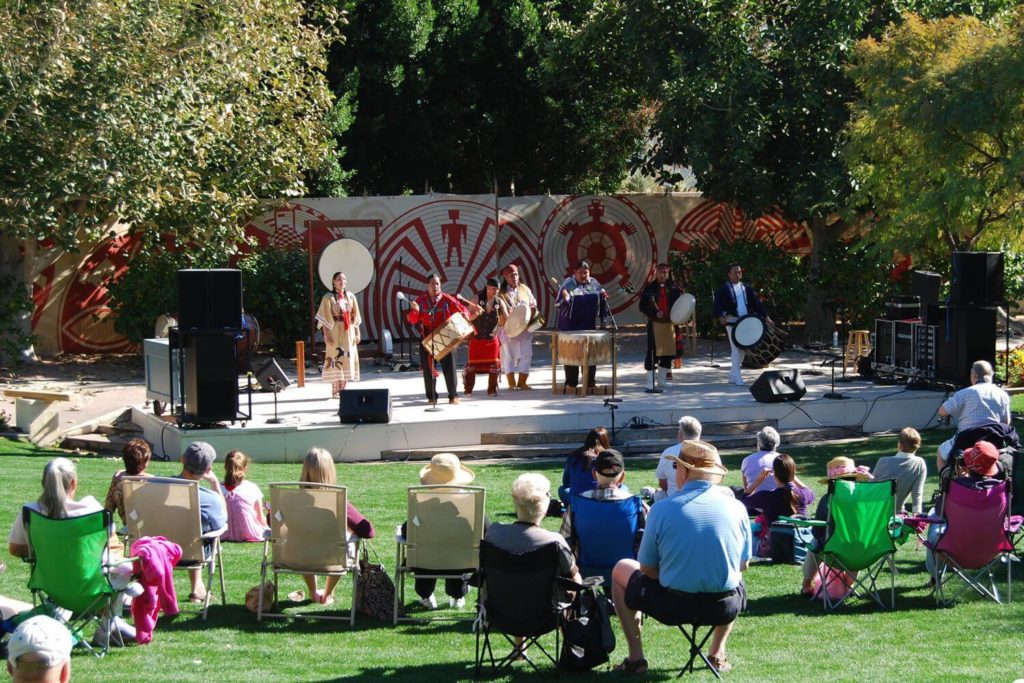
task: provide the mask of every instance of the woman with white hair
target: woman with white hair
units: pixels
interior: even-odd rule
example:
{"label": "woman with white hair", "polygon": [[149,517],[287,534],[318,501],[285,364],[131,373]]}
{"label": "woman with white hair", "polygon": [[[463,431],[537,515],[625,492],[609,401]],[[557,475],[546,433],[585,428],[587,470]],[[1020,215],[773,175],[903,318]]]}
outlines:
{"label": "woman with white hair", "polygon": [[[760,478],[761,483],[750,494],[762,491],[769,491],[774,490],[775,486],[774,480],[771,475],[775,458],[779,455],[777,449],[781,440],[778,431],[770,426],[766,426],[757,433],[756,437],[758,450],[744,458],[740,467],[742,479],[742,490],[744,491],[749,488]],[[767,472],[768,476],[761,478],[762,472]]]}
{"label": "woman with white hair", "polygon": [[550,501],[550,482],[546,477],[538,473],[526,473],[519,476],[512,485],[512,494],[517,520],[514,524],[492,524],[484,539],[504,551],[516,554],[526,553],[552,543],[557,543],[559,548],[559,569],[562,576],[581,582],[581,578],[572,553],[565,539],[558,533],[542,528],[540,524],[547,512]]}

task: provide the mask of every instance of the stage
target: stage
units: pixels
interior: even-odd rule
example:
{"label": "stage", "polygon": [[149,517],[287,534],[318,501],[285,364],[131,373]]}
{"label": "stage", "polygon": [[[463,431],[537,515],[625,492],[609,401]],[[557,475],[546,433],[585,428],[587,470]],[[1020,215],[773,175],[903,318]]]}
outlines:
{"label": "stage", "polygon": [[[530,376],[531,391],[507,391],[503,379],[497,397],[486,396],[486,377],[479,376],[473,396],[460,396],[460,404],[448,405],[442,376],[437,383],[442,398],[437,412],[428,412],[420,371],[401,372],[363,360],[362,381],[348,385],[357,389],[389,388],[392,400],[391,422],[384,424],[340,424],[338,399],[330,399],[330,385],[320,382],[317,367],[306,368],[306,387],[296,387],[294,365],[280,363],[293,384],[278,394],[279,425],[267,423],[274,415],[273,393],[252,392],[252,419],[203,429],[182,429],[142,404],[132,406],[132,419],[159,455],[177,458],[186,444],[199,440],[210,442],[220,454],[238,448],[258,462],[300,462],[310,446],[323,446],[339,461],[368,461],[430,457],[429,453],[455,447],[467,457],[482,457],[489,449],[502,456],[517,455],[515,445],[481,447],[481,443],[514,442],[537,444],[567,442],[554,432],[580,432],[601,425],[611,429],[613,416],[618,431],[631,422],[652,426],[674,426],[679,417],[689,414],[706,423],[737,423],[749,425],[736,447],[754,444],[752,432],[760,424],[777,425],[786,444],[786,432],[828,429],[833,438],[896,430],[909,425],[920,430],[935,425],[943,392],[910,390],[902,386],[877,385],[863,380],[835,384],[846,400],[825,399],[830,390],[830,367],[821,365],[829,357],[789,350],[772,364],[771,370],[799,369],[808,391],[800,401],[770,404],[756,402],[748,389],[728,384],[728,357],[723,355],[724,343],[718,341],[713,368],[707,342],[702,342],[701,353],[688,355],[662,394],[644,393],[649,375],[642,369],[643,336],[636,331],[619,335],[617,408],[611,411],[603,396],[553,395],[548,333],[539,332],[534,339],[535,356]],[[604,365],[598,369],[598,384],[610,384],[610,368]],[[743,370],[748,385],[761,376],[762,370]],[[672,430],[654,429],[662,443]],[[662,444],[652,439],[649,452],[660,452]],[[239,395],[243,411],[247,409],[248,399],[244,392]],[[457,358],[459,368],[465,360],[464,346]],[[542,453],[544,449],[523,450],[525,455]],[[643,452],[643,448],[635,445],[630,452]],[[841,375],[841,359],[837,365],[837,376]]]}

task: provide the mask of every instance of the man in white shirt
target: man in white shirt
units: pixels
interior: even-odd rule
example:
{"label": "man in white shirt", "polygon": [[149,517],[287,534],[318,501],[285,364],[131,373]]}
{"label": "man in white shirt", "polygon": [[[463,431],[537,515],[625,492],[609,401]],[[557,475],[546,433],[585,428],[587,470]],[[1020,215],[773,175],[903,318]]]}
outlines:
{"label": "man in white shirt", "polygon": [[958,391],[940,406],[938,414],[943,417],[954,417],[957,422],[957,435],[939,445],[937,457],[937,471],[942,472],[953,450],[966,448],[981,440],[988,440],[999,446],[994,439],[1005,441],[1016,448],[1020,443],[1011,422],[1009,395],[993,383],[994,368],[986,361],[980,360],[973,363],[970,374],[972,385]]}
{"label": "man in white shirt", "polygon": [[746,351],[736,345],[732,337],[732,330],[737,320],[747,315],[755,315],[763,319],[767,314],[759,298],[749,285],[742,283],[743,268],[737,263],[730,263],[726,271],[728,280],[716,290],[714,297],[714,315],[725,328],[731,351],[731,363],[729,383],[739,386],[745,386],[740,369]]}
{"label": "man in white shirt", "polygon": [[696,418],[689,416],[682,416],[678,422],[678,443],[665,449],[662,453],[656,469],[656,477],[658,481],[658,488],[652,491],[652,502],[656,502],[673,495],[678,492],[678,485],[676,481],[676,472],[673,468],[674,460],[669,456],[678,457],[684,442],[690,440],[699,440],[702,432],[702,425]]}

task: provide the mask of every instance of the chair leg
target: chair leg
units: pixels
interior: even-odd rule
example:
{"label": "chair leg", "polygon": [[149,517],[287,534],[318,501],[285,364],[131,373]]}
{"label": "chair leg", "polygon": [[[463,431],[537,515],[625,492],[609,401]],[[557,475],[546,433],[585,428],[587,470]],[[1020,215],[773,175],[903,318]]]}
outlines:
{"label": "chair leg", "polygon": [[220,544],[220,539],[217,539],[217,554],[219,577],[220,589],[222,600],[222,606],[226,606],[226,594],[224,574],[223,559],[222,548]]}
{"label": "chair leg", "polygon": [[358,565],[350,570],[353,578],[352,599],[349,621],[350,627],[354,627],[357,608],[356,606],[358,593],[359,577]]}

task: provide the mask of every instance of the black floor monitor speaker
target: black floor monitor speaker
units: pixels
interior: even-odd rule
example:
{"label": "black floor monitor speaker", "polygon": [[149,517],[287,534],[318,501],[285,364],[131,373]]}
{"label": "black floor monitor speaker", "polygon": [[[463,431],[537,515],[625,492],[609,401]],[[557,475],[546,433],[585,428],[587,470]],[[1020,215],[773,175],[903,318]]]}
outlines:
{"label": "black floor monitor speaker", "polygon": [[178,319],[179,329],[183,331],[196,330],[238,329],[242,327],[242,282],[241,271],[236,269],[182,269],[177,272],[178,290]]}
{"label": "black floor monitor speaker", "polygon": [[381,389],[348,389],[340,391],[340,405],[339,414],[341,423],[390,423],[392,409],[389,388]]}
{"label": "black floor monitor speaker", "polygon": [[192,335],[184,333],[181,341],[184,352],[184,367],[183,372],[185,421],[193,423],[210,423],[235,420],[238,416],[238,387],[235,340],[232,334],[210,334]]}
{"label": "black floor monitor speaker", "polygon": [[798,401],[805,395],[807,390],[798,369],[784,371],[770,370],[764,372],[750,387],[750,391],[756,401],[766,403],[773,403],[789,401]]}
{"label": "black floor monitor speaker", "polygon": [[950,304],[956,306],[996,306],[1004,303],[1004,255],[1000,252],[953,252],[952,257],[952,278],[950,290]]}
{"label": "black floor monitor speaker", "polygon": [[290,385],[289,380],[274,358],[266,362],[255,375],[257,382],[263,391],[279,391]]}

